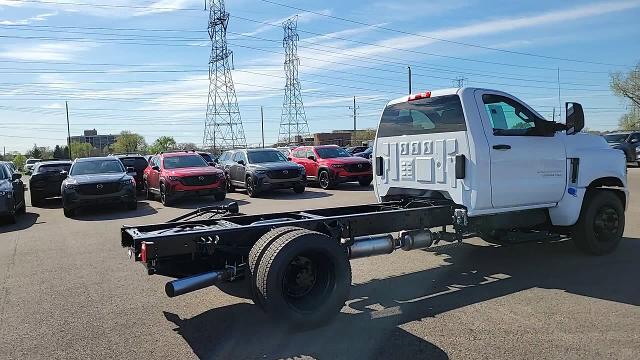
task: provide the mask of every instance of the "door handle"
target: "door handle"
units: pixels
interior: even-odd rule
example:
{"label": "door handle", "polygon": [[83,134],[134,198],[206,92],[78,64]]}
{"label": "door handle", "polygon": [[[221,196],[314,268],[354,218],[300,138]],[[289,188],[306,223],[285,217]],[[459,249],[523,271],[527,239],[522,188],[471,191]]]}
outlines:
{"label": "door handle", "polygon": [[511,149],[511,146],[509,145],[504,144],[500,144],[498,145],[493,145],[493,149],[498,150],[507,150]]}

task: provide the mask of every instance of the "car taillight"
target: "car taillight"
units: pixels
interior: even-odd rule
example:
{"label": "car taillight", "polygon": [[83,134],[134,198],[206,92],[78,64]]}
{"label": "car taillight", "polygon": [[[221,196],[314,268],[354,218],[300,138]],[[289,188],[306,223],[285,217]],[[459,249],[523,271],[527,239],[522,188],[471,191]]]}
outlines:
{"label": "car taillight", "polygon": [[429,98],[431,97],[431,92],[429,91],[428,91],[421,93],[413,94],[408,97],[408,101],[411,101],[420,99]]}
{"label": "car taillight", "polygon": [[147,246],[146,242],[142,242],[141,247],[140,256],[140,260],[145,263],[147,262]]}

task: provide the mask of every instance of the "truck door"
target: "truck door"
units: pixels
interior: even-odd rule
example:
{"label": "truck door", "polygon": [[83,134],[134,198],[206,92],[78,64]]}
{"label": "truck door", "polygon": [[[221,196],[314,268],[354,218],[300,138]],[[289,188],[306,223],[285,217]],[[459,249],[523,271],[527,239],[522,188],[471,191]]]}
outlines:
{"label": "truck door", "polygon": [[551,129],[550,123],[517,99],[505,93],[477,90],[475,96],[486,137],[489,145],[490,158],[491,199],[494,208],[503,208],[556,203],[562,199],[566,183],[566,154],[563,139],[564,134],[556,133]]}
{"label": "truck door", "polygon": [[456,93],[432,97],[429,92],[424,95],[419,98],[410,97],[407,101],[388,104],[384,111],[378,127],[372,158],[374,169],[374,185],[379,201],[406,196],[440,196],[432,191],[448,194],[456,203],[462,203],[463,189],[463,180],[457,178],[455,169],[456,159],[469,159],[469,151],[466,130],[466,122],[460,98]]}
{"label": "truck door", "polygon": [[159,168],[161,166],[160,161],[160,157],[156,156],[155,156],[150,159],[149,165],[147,169],[147,182],[150,188],[155,189],[159,189],[159,178],[160,172],[152,168],[156,166]]}

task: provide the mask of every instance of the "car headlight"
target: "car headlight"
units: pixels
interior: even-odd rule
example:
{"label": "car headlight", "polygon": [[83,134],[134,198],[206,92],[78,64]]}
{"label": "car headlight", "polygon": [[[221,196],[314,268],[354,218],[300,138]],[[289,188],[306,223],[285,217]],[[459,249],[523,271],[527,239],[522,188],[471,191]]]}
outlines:
{"label": "car headlight", "polygon": [[331,167],[336,168],[342,168],[345,166],[342,164],[332,164]]}
{"label": "car headlight", "polygon": [[168,179],[171,181],[179,181],[180,177],[176,176],[168,176]]}
{"label": "car headlight", "polygon": [[135,184],[135,181],[132,179],[124,179],[126,180],[121,180],[121,184],[124,185],[131,185]]}
{"label": "car headlight", "polygon": [[640,145],[636,146],[636,151],[637,153],[640,152]]}
{"label": "car headlight", "polygon": [[65,183],[64,186],[65,189],[74,190],[78,189],[79,188],[78,184],[74,183]]}

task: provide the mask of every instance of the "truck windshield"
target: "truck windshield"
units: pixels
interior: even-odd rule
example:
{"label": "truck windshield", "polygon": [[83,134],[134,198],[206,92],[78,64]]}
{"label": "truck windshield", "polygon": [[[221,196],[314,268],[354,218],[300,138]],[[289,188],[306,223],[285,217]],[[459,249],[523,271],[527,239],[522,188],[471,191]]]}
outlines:
{"label": "truck windshield", "polygon": [[167,169],[185,168],[194,167],[207,167],[208,165],[203,158],[199,155],[185,155],[183,156],[173,156],[164,158],[164,168]]}
{"label": "truck windshield", "polygon": [[346,157],[351,157],[352,155],[342,148],[336,147],[327,147],[325,148],[316,148],[316,151],[319,157],[325,159],[331,158]]}
{"label": "truck windshield", "polygon": [[461,131],[466,131],[465,121],[461,103],[458,95],[448,95],[411,101],[390,105],[386,107],[383,113],[378,130],[378,137],[386,137]]}
{"label": "truck windshield", "polygon": [[258,163],[279,162],[286,162],[287,158],[279,151],[275,150],[269,151],[252,151],[248,152],[248,162],[254,164]]}
{"label": "truck windshield", "polygon": [[612,134],[608,135],[605,135],[604,137],[607,143],[619,143],[624,142],[629,135],[630,134]]}
{"label": "truck windshield", "polygon": [[116,160],[96,160],[94,161],[84,161],[75,163],[71,168],[70,175],[83,175],[98,174],[117,173],[121,173],[125,171],[123,166],[120,161]]}

